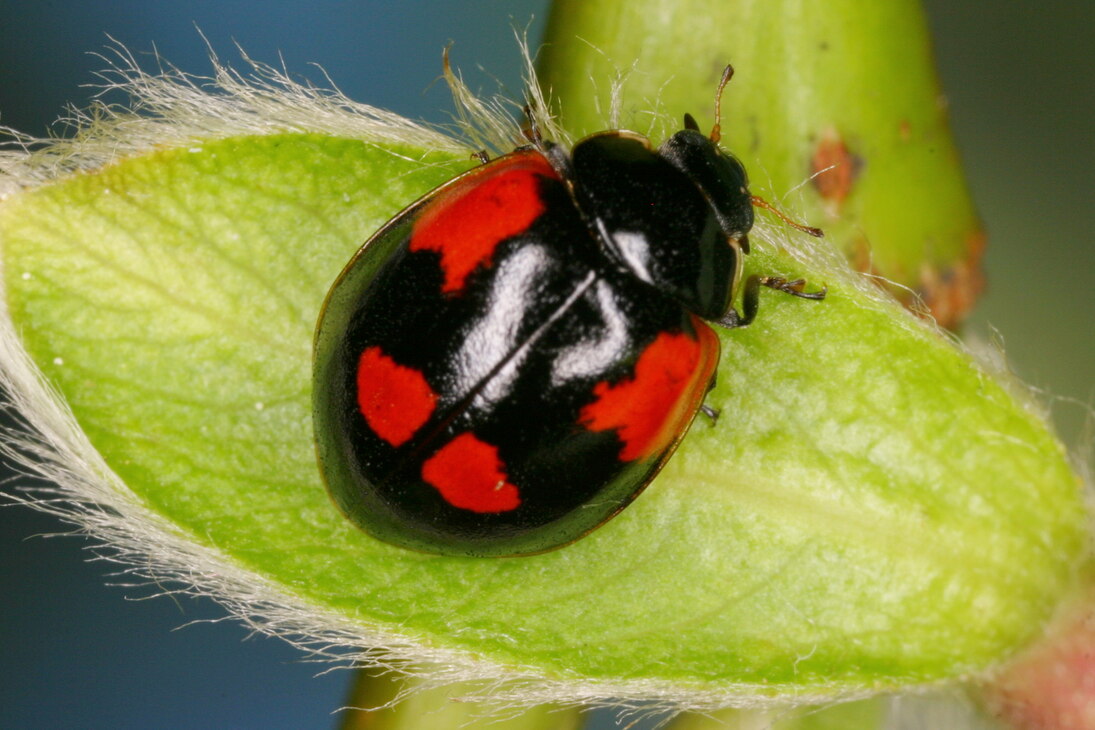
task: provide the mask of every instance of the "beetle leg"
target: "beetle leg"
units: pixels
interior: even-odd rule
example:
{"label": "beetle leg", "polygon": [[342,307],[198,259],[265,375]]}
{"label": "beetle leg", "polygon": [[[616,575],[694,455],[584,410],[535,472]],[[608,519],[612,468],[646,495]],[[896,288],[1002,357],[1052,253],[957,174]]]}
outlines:
{"label": "beetle leg", "polygon": [[471,154],[471,158],[477,160],[479,163],[484,164],[488,163],[490,159],[488,152],[485,150],[479,150]]}
{"label": "beetle leg", "polygon": [[721,319],[716,322],[720,325],[729,329],[747,326],[754,320],[758,309],[760,287],[763,286],[801,298],[813,300],[823,300],[827,294],[827,286],[816,292],[805,292],[806,281],[802,278],[791,281],[781,277],[775,277],[752,275],[746,281],[743,292],[742,315],[733,308]]}
{"label": "beetle leg", "polygon": [[751,275],[745,282],[742,305],[743,314],[739,314],[732,306],[726,315],[716,322],[721,326],[728,329],[743,327],[751,323],[755,317],[757,310],[759,295],[759,288],[763,277],[756,275]]}
{"label": "beetle leg", "polygon": [[761,277],[761,285],[801,298],[813,300],[823,300],[827,294],[827,286],[823,286],[821,290],[813,292],[806,292],[805,287],[807,283],[805,279],[798,279],[790,281],[780,277]]}
{"label": "beetle leg", "polygon": [[[716,425],[721,411],[714,407],[702,401],[699,409],[710,421],[712,426]],[[705,397],[713,391],[717,383],[717,373],[713,373],[711,377],[705,393]]]}

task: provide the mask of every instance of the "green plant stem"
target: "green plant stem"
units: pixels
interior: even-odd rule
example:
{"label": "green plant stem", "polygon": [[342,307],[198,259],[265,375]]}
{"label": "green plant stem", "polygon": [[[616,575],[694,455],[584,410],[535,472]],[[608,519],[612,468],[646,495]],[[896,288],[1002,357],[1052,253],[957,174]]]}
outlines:
{"label": "green plant stem", "polygon": [[606,127],[611,82],[624,79],[620,124],[662,138],[675,129],[683,113],[691,112],[705,129],[714,123],[713,96],[723,67],[731,62],[737,70],[723,97],[722,144],[746,162],[755,191],[782,204],[790,213],[822,228],[861,270],[876,272],[896,283],[895,293],[909,301],[905,287],[921,296],[944,326],[958,323],[981,289],[979,258],[984,242],[946,122],[946,107],[932,64],[926,22],[918,0],[866,3],[855,0],[558,0],[553,6],[540,59],[541,79],[556,97],[564,126],[579,135]]}

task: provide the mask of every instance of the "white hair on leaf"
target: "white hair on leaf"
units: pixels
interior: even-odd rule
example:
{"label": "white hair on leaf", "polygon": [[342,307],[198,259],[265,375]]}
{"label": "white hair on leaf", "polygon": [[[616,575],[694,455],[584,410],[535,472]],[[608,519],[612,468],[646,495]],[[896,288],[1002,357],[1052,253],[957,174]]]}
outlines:
{"label": "white hair on leaf", "polygon": [[[429,149],[471,153],[486,148],[501,153],[525,142],[519,125],[505,110],[514,104],[500,97],[478,100],[446,66],[446,73],[458,110],[459,125],[454,129],[412,121],[392,112],[351,100],[327,77],[329,88],[294,80],[287,71],[252,59],[241,48],[239,52],[248,71],[240,72],[221,62],[210,48],[211,76],[188,74],[156,56],[157,72],[144,71],[133,53],[116,41],[101,56],[107,68],[97,74],[101,82],[95,100],[86,108],[70,108],[58,123],[75,131],[71,137],[38,139],[0,126],[0,131],[9,137],[0,150],[0,195],[46,182],[73,171],[95,169],[116,160],[156,148],[185,146],[194,141],[246,135],[265,135],[292,132],[326,134],[391,144],[404,144]],[[558,131],[543,104],[537,104],[537,119],[544,130]],[[128,99],[126,104],[107,103],[103,96],[118,91]],[[529,84],[536,82],[526,50]],[[532,97],[543,99],[537,89]]]}

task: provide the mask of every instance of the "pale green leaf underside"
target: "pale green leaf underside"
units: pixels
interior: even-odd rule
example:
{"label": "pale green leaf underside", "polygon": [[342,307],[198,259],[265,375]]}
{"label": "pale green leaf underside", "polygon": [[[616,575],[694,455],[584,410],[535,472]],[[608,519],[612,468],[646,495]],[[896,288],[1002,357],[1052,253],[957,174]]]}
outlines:
{"label": "pale green leaf underside", "polygon": [[[816,304],[766,291],[754,326],[726,334],[718,386],[708,401],[723,412],[716,426],[701,418],[661,477],[624,513],[588,537],[560,551],[519,559],[462,559],[422,555],[380,544],[353,528],[329,502],[315,464],[309,398],[312,330],[326,290],[356,248],[390,215],[470,162],[402,149],[390,150],[348,139],[289,134],[228,139],[134,158],[24,194],[0,205],[0,230],[10,310],[30,352],[67,399],[97,449],[148,505],[226,555],[304,599],[374,627],[560,679],[664,680],[691,688],[763,685],[795,692],[846,691],[924,681],[985,667],[1034,634],[1067,585],[1081,543],[1083,512],[1077,485],[1058,446],[1040,424],[943,339],[833,279],[830,299]],[[757,270],[796,273],[787,258],[758,252],[749,262]]]}

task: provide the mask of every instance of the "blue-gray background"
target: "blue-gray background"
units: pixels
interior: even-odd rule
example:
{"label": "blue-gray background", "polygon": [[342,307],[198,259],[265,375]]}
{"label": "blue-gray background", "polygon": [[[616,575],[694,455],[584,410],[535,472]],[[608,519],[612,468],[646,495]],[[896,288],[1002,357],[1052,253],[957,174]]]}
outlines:
{"label": "blue-gray background", "polygon": [[[1086,0],[1051,0],[1037,4],[928,1],[941,71],[971,185],[990,234],[989,289],[970,328],[977,333],[999,330],[1014,368],[1029,382],[1063,399],[1054,408],[1054,416],[1068,444],[1080,445],[1095,372],[1095,236],[1092,232],[1092,172],[1095,168],[1095,71],[1087,44],[1095,6]],[[349,677],[345,672],[316,677],[317,666],[301,662],[299,653],[275,640],[251,638],[235,623],[180,625],[223,614],[205,601],[127,600],[148,592],[109,586],[109,565],[85,562],[90,556],[79,539],[31,537],[63,529],[55,521],[18,507],[0,511],[0,728],[329,728]],[[67,102],[83,103],[102,61],[86,53],[104,48],[107,33],[136,52],[153,48],[183,70],[208,72],[207,49],[194,27],[200,28],[222,59],[235,61],[234,41],[256,59],[285,65],[292,71],[320,78],[307,64],[319,63],[349,96],[414,117],[444,122],[449,100],[443,84],[436,84],[441,47],[454,40],[454,58],[472,83],[492,90],[495,76],[517,95],[519,61],[511,27],[529,25],[531,39],[538,39],[548,0],[387,1],[359,0],[228,0],[176,3],[145,0],[0,0],[0,123],[41,135]]]}

